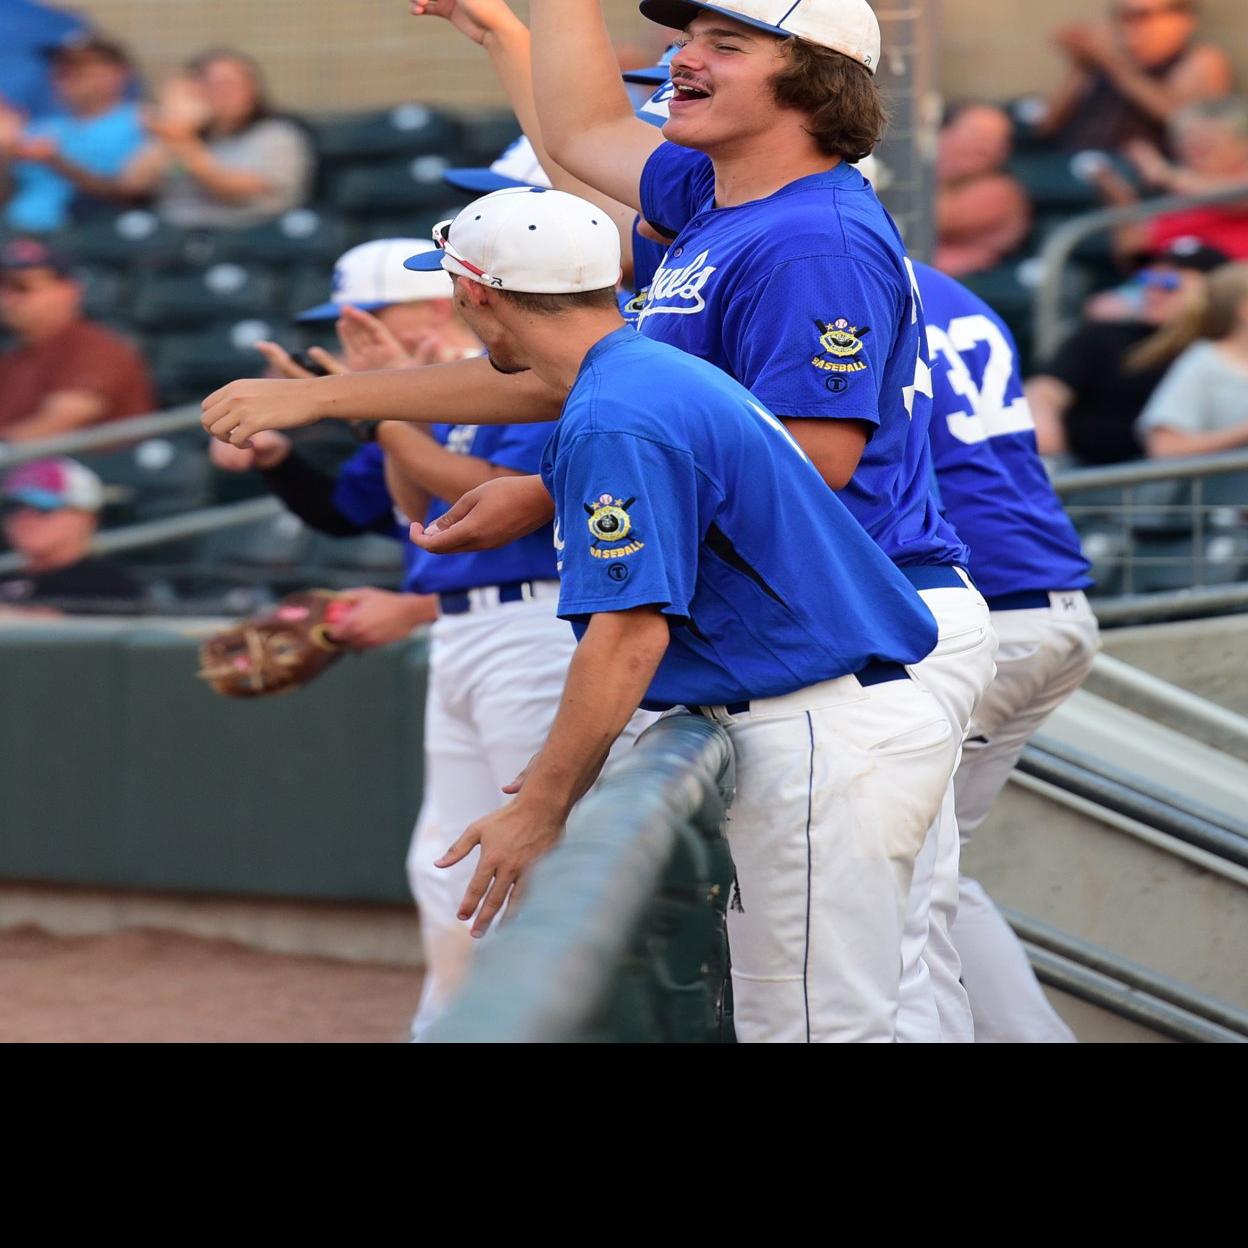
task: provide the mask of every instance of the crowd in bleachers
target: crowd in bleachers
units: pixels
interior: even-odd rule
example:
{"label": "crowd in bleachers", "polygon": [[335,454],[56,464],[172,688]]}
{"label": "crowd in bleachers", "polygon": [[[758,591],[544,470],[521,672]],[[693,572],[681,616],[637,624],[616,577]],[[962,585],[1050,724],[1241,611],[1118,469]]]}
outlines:
{"label": "crowd in bleachers", "polygon": [[[0,442],[31,440],[198,399],[225,381],[328,344],[326,322],[293,318],[326,298],[331,265],[352,245],[379,238],[422,235],[464,199],[442,179],[449,165],[487,165],[518,132],[511,114],[466,118],[414,103],[376,112],[311,118],[289,116],[270,100],[259,67],[242,52],[219,48],[199,54],[164,82],[142,82],[129,50],[77,19],[28,0],[0,0],[7,40],[0,61]],[[1248,183],[1248,97],[1236,95],[1229,57],[1201,34],[1198,0],[1109,0],[1105,17],[1053,32],[1068,74],[1047,100],[954,102],[938,146],[935,263],[983,296],[1009,322],[1030,365],[1029,391],[1042,451],[1061,464],[1094,465],[1248,444],[1248,407],[1239,396],[1248,364],[1235,315],[1226,311],[1241,270],[1219,271],[1248,255],[1248,202],[1191,208],[1087,242],[1078,249],[1066,288],[1083,316],[1051,358],[1029,358],[1038,255],[1047,236],[1077,213],[1161,194],[1191,194]],[[190,436],[115,452],[102,463],[106,521],[137,520],[256,493],[261,487],[209,463],[201,441]],[[217,588],[251,581],[281,590],[313,566],[394,576],[396,552],[383,542],[328,543],[296,525],[224,535],[197,548],[205,569],[229,556]],[[313,455],[339,456],[340,434],[309,434]],[[166,548],[155,570],[177,562]]]}

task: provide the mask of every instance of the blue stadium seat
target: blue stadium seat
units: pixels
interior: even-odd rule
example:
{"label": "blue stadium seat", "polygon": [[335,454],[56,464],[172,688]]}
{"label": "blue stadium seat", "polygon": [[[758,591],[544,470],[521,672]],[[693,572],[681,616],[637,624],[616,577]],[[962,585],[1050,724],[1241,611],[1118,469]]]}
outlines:
{"label": "blue stadium seat", "polygon": [[202,271],[189,273],[169,272],[149,273],[141,276],[135,288],[131,310],[132,321],[139,327],[150,330],[175,330],[248,317],[270,316],[280,306],[277,298],[278,284],[270,269],[227,262],[215,264]]}
{"label": "blue stadium seat", "polygon": [[255,319],[248,319],[229,324],[218,324],[199,330],[166,334],[154,340],[153,369],[162,402],[170,404],[197,401],[214,389],[236,378],[262,375],[266,364],[254,347],[256,340],[274,337],[274,323]]}
{"label": "blue stadium seat", "polygon": [[391,216],[428,208],[455,199],[455,192],[446,186],[442,176],[450,164],[444,156],[423,155],[395,162],[347,168],[335,174],[326,185],[326,196],[340,212],[353,218]]}
{"label": "blue stadium seat", "polygon": [[417,104],[406,104],[381,112],[350,115],[323,120],[314,127],[315,144],[320,159],[327,164],[346,164],[403,156],[434,154],[453,155],[463,146],[463,125],[459,120],[445,113]]}
{"label": "blue stadium seat", "polygon": [[363,583],[368,583],[370,577],[379,574],[401,573],[403,566],[402,546],[397,541],[377,534],[366,534],[352,538],[336,538],[317,533],[304,559],[305,565],[356,574]]}
{"label": "blue stadium seat", "polygon": [[232,565],[288,573],[303,561],[311,543],[312,533],[297,517],[288,512],[283,512],[271,520],[205,534],[199,543],[197,559],[202,569],[225,573]]}

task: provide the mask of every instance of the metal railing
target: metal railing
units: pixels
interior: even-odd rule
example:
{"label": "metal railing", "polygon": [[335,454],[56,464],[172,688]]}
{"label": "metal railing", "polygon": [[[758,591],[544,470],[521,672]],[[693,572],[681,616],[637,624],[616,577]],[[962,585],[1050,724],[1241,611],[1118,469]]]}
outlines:
{"label": "metal railing", "polygon": [[54,456],[70,456],[89,451],[106,450],[146,438],[184,432],[200,428],[202,412],[198,405],[188,405],[163,412],[107,423],[42,441],[23,443],[0,443],[0,472],[26,463]]}
{"label": "metal railing", "polygon": [[656,722],[624,757],[609,767],[594,790],[575,808],[564,841],[536,866],[519,912],[484,943],[465,987],[446,1015],[429,1030],[428,1042],[530,1042],[599,1039],[704,1042],[723,1038],[727,957],[724,918],[733,873],[721,827],[734,790],[734,756],[725,730],[698,716],[679,713]]}
{"label": "metal railing", "polygon": [[1086,239],[1127,225],[1142,223],[1167,214],[1192,208],[1248,200],[1248,183],[1238,186],[1195,195],[1176,195],[1150,199],[1126,206],[1103,209],[1078,216],[1065,223],[1051,234],[1039,252],[1041,280],[1036,292],[1034,307],[1035,323],[1033,342],[1035,358],[1045,360],[1058,348],[1066,333],[1063,309],[1064,275],[1076,249]]}
{"label": "metal railing", "polygon": [[[1052,483],[1068,514],[1080,527],[1085,551],[1100,582],[1121,580],[1112,596],[1097,597],[1093,605],[1102,624],[1180,618],[1248,607],[1248,536],[1243,521],[1248,512],[1248,451],[1242,450],[1207,456],[1150,460],[1057,472]],[[1149,586],[1148,581],[1178,581],[1174,585]],[[1243,482],[1225,482],[1232,474],[1243,474]]]}

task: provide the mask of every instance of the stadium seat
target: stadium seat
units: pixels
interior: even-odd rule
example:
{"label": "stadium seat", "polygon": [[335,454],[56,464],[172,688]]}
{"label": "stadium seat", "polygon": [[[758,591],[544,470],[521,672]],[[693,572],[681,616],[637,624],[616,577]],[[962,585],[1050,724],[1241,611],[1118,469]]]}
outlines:
{"label": "stadium seat", "polygon": [[305,566],[326,568],[356,574],[366,583],[373,575],[401,572],[404,563],[402,547],[398,541],[376,534],[366,534],[352,538],[336,538],[317,533],[304,557]]}
{"label": "stadium seat", "polygon": [[197,401],[212,390],[235,378],[262,375],[266,364],[254,347],[256,340],[274,337],[274,323],[249,318],[232,324],[218,324],[199,330],[166,334],[155,340],[153,370],[162,401],[169,404]]}
{"label": "stadium seat", "polygon": [[463,151],[451,154],[454,163],[460,167],[488,166],[521,135],[521,130],[514,114],[509,109],[498,112],[483,114],[466,122]]}
{"label": "stadium seat", "polygon": [[126,280],[122,273],[110,268],[81,266],[75,269],[75,275],[84,287],[84,313],[90,320],[115,322],[126,316],[127,302],[125,298]]}
{"label": "stadium seat", "polygon": [[1086,530],[1081,528],[1080,535],[1083,552],[1091,565],[1090,573],[1096,584],[1089,594],[1096,597],[1107,597],[1121,593],[1122,577],[1122,558],[1126,545],[1126,539],[1121,530],[1105,526],[1089,526]]}
{"label": "stadium seat", "polygon": [[277,300],[277,283],[270,270],[260,267],[247,267],[233,262],[215,264],[201,272],[184,273],[170,272],[149,273],[141,276],[135,289],[131,310],[132,321],[139,327],[150,330],[181,329],[244,317],[271,315],[280,306]]}
{"label": "stadium seat", "polygon": [[1019,152],[1010,161],[1007,168],[1024,186],[1037,212],[1060,211],[1072,214],[1092,210],[1100,206],[1099,197],[1094,187],[1076,172],[1078,158],[1066,153],[1044,152]]}
{"label": "stadium seat", "polygon": [[1214,517],[1214,522],[1229,525],[1237,524],[1241,512],[1248,510],[1248,472],[1237,472],[1209,476],[1199,479],[1199,495],[1202,506],[1225,508],[1230,514],[1223,517]]}
{"label": "stadium seat", "polygon": [[388,158],[440,153],[449,156],[458,151],[463,145],[463,125],[457,118],[419,104],[405,104],[383,112],[351,115],[325,119],[313,128],[319,158],[327,164],[344,164]]}
{"label": "stadium seat", "polygon": [[1191,535],[1139,538],[1134,544],[1132,561],[1124,569],[1124,589],[1132,593],[1170,592],[1202,586],[1215,586],[1243,580],[1248,569],[1248,541],[1242,534],[1220,533],[1196,541]]}
{"label": "stadium seat", "polygon": [[429,238],[434,225],[442,221],[453,219],[468,201],[467,196],[463,196],[457,201],[451,198],[456,193],[449,187],[444,190],[444,199],[433,206],[402,213],[357,219],[351,223],[351,244],[356,245],[377,239],[399,237]]}
{"label": "stadium seat", "polygon": [[111,267],[115,269],[155,268],[185,263],[184,252],[187,241],[185,233],[161,223],[155,215],[142,209],[120,213],[116,218],[61,230],[50,240],[77,264]]}
{"label": "stadium seat", "polygon": [[326,194],[335,207],[345,215],[357,218],[391,215],[428,208],[454,198],[455,193],[446,186],[442,176],[450,165],[444,156],[424,155],[400,161],[345,169],[335,175],[327,185]]}
{"label": "stadium seat", "polygon": [[311,208],[300,208],[288,212],[275,221],[246,229],[215,232],[211,237],[211,252],[214,262],[228,261],[245,264],[265,264],[280,268],[292,265],[323,265],[326,271],[348,246],[345,224],[330,212]]}
{"label": "stadium seat", "polygon": [[189,433],[148,438],[111,451],[82,455],[83,460],[99,475],[106,488],[105,527],[139,523],[185,513],[209,505],[211,468],[208,458],[206,437],[197,430]]}
{"label": "stadium seat", "polygon": [[297,517],[288,512],[283,512],[274,519],[206,534],[199,542],[197,561],[201,568],[227,574],[230,566],[239,565],[288,573],[305,559],[313,534]]}

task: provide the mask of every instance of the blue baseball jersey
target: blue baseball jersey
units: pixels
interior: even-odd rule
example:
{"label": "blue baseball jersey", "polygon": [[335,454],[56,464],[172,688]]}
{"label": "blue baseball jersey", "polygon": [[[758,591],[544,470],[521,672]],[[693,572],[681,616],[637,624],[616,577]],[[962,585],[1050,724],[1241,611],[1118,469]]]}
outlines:
{"label": "blue baseball jersey", "polygon": [[1053,490],[1037,450],[1034,425],[1023,389],[1017,349],[1008,328],[987,304],[955,280],[927,266],[914,265],[924,305],[932,364],[934,394],[930,438],[941,498],[946,511],[970,549],[970,574],[988,598],[1021,592],[1087,588],[1092,582],[1077,534]]}
{"label": "blue baseball jersey", "polygon": [[587,355],[544,456],[541,475],[555,502],[561,581],[559,610],[581,637],[592,614],[657,605],[670,620],[672,640],[645,699],[647,708],[727,703],[782,694],[860,670],[873,658],[911,664],[926,655],[937,640],[935,622],[915,591],[827,486],[782,423],[721,370],[624,327],[601,340]]}
{"label": "blue baseball jersey", "polygon": [[865,422],[871,433],[857,470],[839,497],[886,553],[900,566],[964,563],[968,552],[934,500],[929,444],[930,387],[921,304],[897,228],[863,177],[850,164],[800,179],[763,199],[725,209],[714,206],[714,171],[708,156],[666,142],[653,153],[642,175],[642,216],[675,238],[654,278],[638,318],[640,332],[717,365],[751,391],[762,404],[782,417],[848,419]]}
{"label": "blue baseball jersey", "polygon": [[[403,588],[412,593],[450,593],[490,585],[556,578],[553,529],[550,525],[496,550],[450,555],[432,555],[409,543],[405,517],[399,517],[385,481],[383,452],[377,445],[365,446],[342,467],[335,486],[334,504],[343,515],[358,525],[389,532],[404,543],[406,569]],[[447,449],[526,474],[535,474],[540,470],[543,449],[554,426],[546,423],[484,426],[438,424],[428,427],[433,437]],[[444,513],[451,504],[434,498],[424,519],[427,524]]]}

